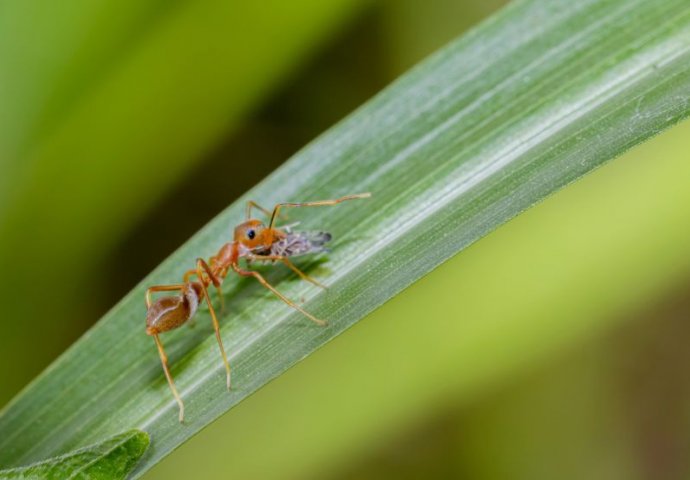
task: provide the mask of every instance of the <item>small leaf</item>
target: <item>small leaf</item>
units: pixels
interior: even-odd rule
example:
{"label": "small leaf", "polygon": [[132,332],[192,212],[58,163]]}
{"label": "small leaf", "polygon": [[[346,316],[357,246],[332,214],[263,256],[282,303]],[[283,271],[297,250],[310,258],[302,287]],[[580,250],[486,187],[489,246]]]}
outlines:
{"label": "small leaf", "polygon": [[130,430],[93,445],[72,452],[24,467],[0,471],[0,480],[11,479],[47,479],[111,480],[124,479],[133,469],[149,446],[149,437],[147,433],[139,430]]}

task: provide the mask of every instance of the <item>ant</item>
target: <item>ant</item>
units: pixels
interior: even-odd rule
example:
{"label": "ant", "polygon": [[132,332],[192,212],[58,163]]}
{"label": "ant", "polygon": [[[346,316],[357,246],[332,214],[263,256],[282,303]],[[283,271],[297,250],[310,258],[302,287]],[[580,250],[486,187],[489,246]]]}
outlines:
{"label": "ant", "polygon": [[[233,241],[223,245],[215,256],[206,261],[202,258],[197,258],[195,267],[184,274],[182,284],[156,285],[148,288],[145,295],[146,307],[146,333],[154,339],[169,386],[179,407],[179,422],[184,421],[184,404],[176,388],[168,367],[168,360],[158,334],[180,327],[192,318],[201,302],[205,300],[208,306],[215,334],[226,371],[226,384],[229,391],[231,383],[231,371],[220,334],[219,323],[208,292],[211,283],[217,291],[223,310],[224,306],[221,283],[231,269],[242,277],[253,277],[280,299],[318,325],[325,326],[326,322],[315,317],[277,291],[258,271],[241,268],[238,261],[244,257],[247,262],[256,261],[282,262],[302,279],[322,288],[326,287],[297,268],[288,257],[325,251],[324,244],[331,239],[330,234],[323,232],[294,232],[288,227],[278,228],[274,227],[281,208],[294,207],[331,206],[347,200],[371,197],[369,192],[345,196],[337,199],[297,203],[279,203],[270,211],[251,201],[247,202],[246,221],[235,227]],[[270,217],[268,226],[251,216],[253,207]],[[178,291],[177,296],[163,296],[152,302],[152,294],[156,292],[167,292]]]}

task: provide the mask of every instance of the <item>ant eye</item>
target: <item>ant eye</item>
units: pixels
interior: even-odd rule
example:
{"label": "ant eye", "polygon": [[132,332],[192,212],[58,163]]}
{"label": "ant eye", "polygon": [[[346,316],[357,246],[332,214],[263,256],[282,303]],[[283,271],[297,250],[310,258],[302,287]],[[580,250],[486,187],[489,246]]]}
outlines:
{"label": "ant eye", "polygon": [[255,232],[253,229],[249,229],[246,234],[249,239],[252,240],[255,238]]}

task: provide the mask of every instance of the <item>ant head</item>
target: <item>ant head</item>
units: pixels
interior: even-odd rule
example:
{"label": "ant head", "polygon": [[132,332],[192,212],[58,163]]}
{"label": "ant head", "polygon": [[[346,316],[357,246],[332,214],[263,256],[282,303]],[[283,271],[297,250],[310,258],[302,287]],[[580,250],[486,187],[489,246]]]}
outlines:
{"label": "ant head", "polygon": [[250,249],[259,246],[263,244],[264,236],[266,229],[264,225],[261,221],[255,219],[251,219],[235,227],[234,232],[234,240],[242,244]]}

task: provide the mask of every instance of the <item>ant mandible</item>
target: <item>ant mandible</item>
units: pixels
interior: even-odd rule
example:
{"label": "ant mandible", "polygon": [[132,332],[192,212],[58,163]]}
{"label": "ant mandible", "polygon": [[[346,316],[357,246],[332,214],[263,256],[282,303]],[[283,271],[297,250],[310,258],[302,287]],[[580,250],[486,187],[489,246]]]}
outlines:
{"label": "ant mandible", "polygon": [[[257,271],[241,268],[239,264],[240,257],[250,261],[279,261],[283,263],[301,278],[323,288],[324,286],[297,268],[288,257],[323,251],[325,243],[331,239],[330,234],[322,232],[293,232],[288,228],[273,227],[283,207],[305,207],[334,205],[347,200],[371,197],[369,192],[345,196],[337,199],[298,203],[279,203],[270,211],[251,201],[247,202],[246,221],[234,228],[234,240],[222,246],[216,255],[207,262],[202,258],[197,258],[196,267],[184,273],[183,283],[153,286],[147,289],[145,296],[147,310],[146,319],[146,333],[154,338],[169,387],[179,407],[179,422],[184,421],[184,404],[177,390],[168,367],[168,360],[158,334],[180,327],[193,317],[201,301],[205,300],[208,306],[215,334],[226,371],[226,384],[229,391],[231,383],[231,371],[219,331],[219,323],[208,292],[208,287],[212,284],[216,289],[223,306],[221,283],[231,269],[240,276],[253,277],[285,303],[295,309],[320,326],[325,326],[326,322],[315,317],[287,298],[277,290]],[[267,227],[259,220],[251,218],[252,208],[256,208],[271,218]],[[152,302],[152,293],[178,291],[177,296],[163,296]]]}

